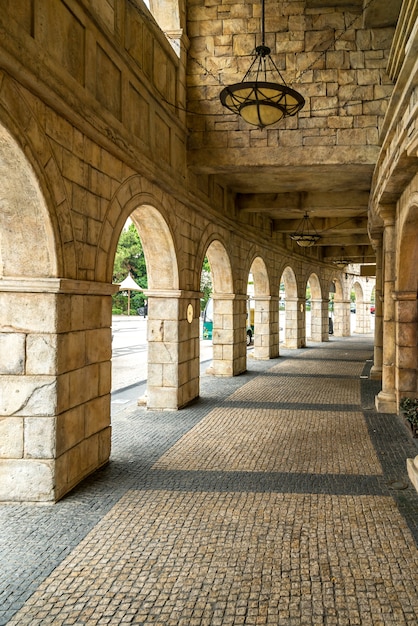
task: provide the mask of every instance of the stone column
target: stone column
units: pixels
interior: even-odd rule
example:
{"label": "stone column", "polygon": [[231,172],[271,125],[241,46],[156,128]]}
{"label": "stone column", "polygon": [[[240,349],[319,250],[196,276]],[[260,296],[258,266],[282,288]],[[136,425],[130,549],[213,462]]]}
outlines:
{"label": "stone column", "polygon": [[311,340],[320,342],[329,340],[328,304],[328,300],[318,299],[311,299]]}
{"label": "stone column", "polygon": [[417,294],[415,290],[412,292],[397,292],[393,294],[395,302],[396,316],[396,369],[395,384],[398,404],[403,397],[409,397],[413,398],[417,397],[417,324],[418,320],[417,303]]}
{"label": "stone column", "polygon": [[147,326],[148,344],[147,408],[155,410],[176,410],[188,404],[199,395],[199,383],[200,363],[199,350],[200,292],[186,292],[178,290],[156,291],[148,290],[144,293],[148,299],[148,322]]}
{"label": "stone column", "polygon": [[255,324],[254,347],[253,355],[255,359],[270,359],[279,356],[279,301],[278,297],[264,297],[254,297],[255,307]]}
{"label": "stone column", "polygon": [[334,336],[339,337],[343,337],[350,336],[350,300],[340,300],[334,299]]}
{"label": "stone column", "polygon": [[286,318],[285,337],[285,347],[291,349],[298,349],[306,346],[306,329],[305,306],[305,299],[287,297],[285,305]]}
{"label": "stone column", "polygon": [[382,372],[382,389],[376,398],[376,407],[379,412],[392,413],[396,413],[397,410],[395,388],[395,304],[392,295],[394,290],[396,271],[396,244],[395,221],[395,207],[389,206],[380,208],[380,214],[384,222],[383,244],[384,264],[383,309],[383,349]]}
{"label": "stone column", "polygon": [[358,334],[366,334],[371,332],[370,313],[370,302],[367,303],[363,301],[356,301],[356,324],[354,332]]}
{"label": "stone column", "polygon": [[108,461],[111,443],[110,414],[111,367],[111,294],[118,288],[111,285],[62,279],[6,279],[0,280],[0,308],[2,312],[0,329],[0,500],[47,502],[56,501],[88,475]]}
{"label": "stone column", "polygon": [[247,295],[242,295],[215,293],[213,297],[213,332],[212,336],[213,352],[213,360],[208,372],[216,376],[234,376],[246,371],[246,343]]}
{"label": "stone column", "polygon": [[380,380],[382,376],[383,348],[383,272],[382,237],[380,233],[379,237],[374,236],[373,240],[372,240],[376,254],[376,273],[375,296],[375,319],[374,342],[374,363],[370,372],[370,378],[376,380]]}

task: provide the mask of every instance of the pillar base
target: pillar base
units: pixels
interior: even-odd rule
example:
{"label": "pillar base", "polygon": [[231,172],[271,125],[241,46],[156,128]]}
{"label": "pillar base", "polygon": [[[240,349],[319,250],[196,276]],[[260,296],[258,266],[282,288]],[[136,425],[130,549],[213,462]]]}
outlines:
{"label": "pillar base", "polygon": [[375,398],[375,404],[377,412],[386,413],[397,413],[397,405],[395,395],[385,392],[380,392]]}
{"label": "pillar base", "polygon": [[418,456],[417,456],[413,459],[407,459],[407,467],[408,475],[415,489],[418,491]]}
{"label": "pillar base", "polygon": [[370,371],[370,375],[369,378],[373,380],[381,380],[382,378],[382,368],[378,366],[373,365]]}

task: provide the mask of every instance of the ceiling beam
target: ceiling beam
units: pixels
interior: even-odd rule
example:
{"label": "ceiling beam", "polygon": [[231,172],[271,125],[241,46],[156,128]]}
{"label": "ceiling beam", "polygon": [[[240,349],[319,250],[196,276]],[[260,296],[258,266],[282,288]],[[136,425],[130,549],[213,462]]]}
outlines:
{"label": "ceiling beam", "polygon": [[331,233],[331,234],[323,236],[317,241],[316,246],[331,246],[339,248],[340,253],[344,255],[346,253],[341,249],[348,246],[353,245],[370,246],[370,240],[367,234],[352,233],[351,235],[346,235],[340,234],[336,236]]}
{"label": "ceiling beam", "polygon": [[[367,216],[362,217],[351,217],[346,219],[340,218],[315,218],[310,220],[318,234],[322,236],[329,237],[336,233],[346,235],[359,233],[363,234],[367,233]],[[300,219],[275,219],[273,222],[273,230],[278,232],[291,233],[297,231],[301,221]]]}
{"label": "ceiling beam", "polygon": [[368,263],[375,262],[376,258],[375,253],[372,246],[357,246],[347,246],[344,250],[343,256],[339,250],[334,246],[322,248],[322,258],[324,262],[331,262],[343,257],[348,260],[349,260],[353,263],[362,263],[366,262]]}
{"label": "ceiling beam", "polygon": [[297,210],[301,212],[308,212],[318,210],[346,210],[367,211],[369,200],[369,192],[351,191],[346,193],[324,192],[293,192],[265,194],[237,194],[236,201],[237,208],[241,211],[246,212],[255,212],[281,210]]}

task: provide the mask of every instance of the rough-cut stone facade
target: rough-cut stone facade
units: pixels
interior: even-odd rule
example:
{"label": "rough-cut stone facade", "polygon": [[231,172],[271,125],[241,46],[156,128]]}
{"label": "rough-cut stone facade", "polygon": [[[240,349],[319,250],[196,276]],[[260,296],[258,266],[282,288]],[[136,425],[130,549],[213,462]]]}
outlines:
{"label": "rough-cut stone facade", "polygon": [[[389,320],[378,307],[375,372],[383,371],[383,392],[395,411],[400,396],[416,394],[416,268],[415,213],[417,192],[414,90],[410,82],[397,88],[406,105],[383,120],[392,86],[385,70],[394,29],[347,28],[355,16],[346,12],[306,9],[304,2],[283,3],[283,14],[270,19],[267,42],[274,50],[286,79],[303,92],[308,103],[299,117],[286,120],[280,129],[254,130],[220,110],[218,77],[223,83],[234,82],[245,70],[260,25],[258,5],[192,2],[178,6],[164,36],[144,4],[135,1],[49,0],[17,2],[6,1],[0,15],[0,175],[2,183],[0,222],[0,500],[55,501],[110,458],[111,320],[112,269],[117,242],[128,215],[132,217],[143,241],[149,280],[149,351],[147,405],[154,409],[179,409],[199,396],[199,326],[200,274],[204,256],[208,257],[213,275],[215,311],[213,373],[220,376],[237,375],[246,369],[246,305],[248,274],[253,273],[256,309],[255,358],[273,358],[279,355],[278,299],[280,282],[286,287],[286,345],[295,349],[306,345],[305,304],[307,281],[312,289],[312,341],[328,341],[328,301],[331,284],[335,289],[335,335],[349,335],[350,292],[355,282],[359,312],[357,332],[368,332],[366,311],[372,294],[365,283],[324,262],[319,250],[303,251],[274,228],[266,215],[240,211],[227,174],[241,168],[243,177],[251,178],[253,164],[305,167],[317,164],[364,166],[369,173],[378,161],[370,209],[371,235],[385,258],[385,280],[381,282],[383,262],[377,265],[377,289],[382,289]],[[387,340],[397,347],[393,365],[386,364]],[[382,204],[393,207],[384,225]],[[156,3],[155,16],[164,16],[163,3]],[[384,228],[395,230],[380,242]],[[185,114],[186,107],[206,115]],[[401,178],[407,162],[408,176]]]}
{"label": "rough-cut stone facade", "polygon": [[374,164],[378,153],[379,133],[393,85],[385,70],[394,28],[364,29],[361,15],[329,9],[306,9],[305,2],[288,2],[280,4],[280,16],[275,3],[266,2],[266,43],[272,50],[275,62],[286,81],[304,96],[306,104],[297,117],[288,118],[280,127],[263,131],[251,127],[240,118],[226,111],[222,112],[219,100],[220,85],[229,85],[240,81],[250,65],[250,56],[260,42],[260,2],[241,3],[219,2],[208,3],[201,0],[190,7],[188,13],[188,32],[191,43],[188,68],[189,104],[197,112],[213,112],[213,117],[190,116],[192,163],[203,161],[208,165],[219,161],[226,166],[231,159],[240,159],[243,166],[246,161],[296,163],[302,166],[315,162],[346,163],[350,161]]}

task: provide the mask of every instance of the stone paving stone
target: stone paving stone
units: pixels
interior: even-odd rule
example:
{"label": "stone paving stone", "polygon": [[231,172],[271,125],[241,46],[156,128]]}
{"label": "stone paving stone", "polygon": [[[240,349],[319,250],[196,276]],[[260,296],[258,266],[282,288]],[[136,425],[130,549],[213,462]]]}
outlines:
{"label": "stone paving stone", "polygon": [[[382,469],[368,434],[367,425],[361,412],[329,412],[313,411],[216,408],[185,435],[166,453],[158,460],[153,469],[208,471],[304,472],[316,474],[382,474]],[[347,441],[352,451],[347,455]]]}
{"label": "stone paving stone", "polygon": [[[332,404],[351,405],[357,403],[360,393],[360,379],[342,378],[331,378],[318,379],[302,375],[296,378],[285,376],[265,376],[261,375],[240,388],[229,397],[230,401],[272,402],[277,403],[297,402],[303,408],[302,404],[313,405],[321,405]],[[297,394],[295,394],[295,385],[297,385]]]}
{"label": "stone paving stone", "polygon": [[[418,495],[408,482],[405,459],[418,454],[418,448],[397,416],[375,413],[374,398],[380,389],[378,382],[366,378],[371,365],[372,344],[369,338],[351,337],[313,345],[300,351],[281,350],[281,357],[267,362],[249,359],[249,371],[237,378],[201,378],[201,399],[183,411],[160,413],[128,406],[112,417],[112,458],[108,466],[95,473],[55,506],[0,505],[0,624],[126,624],[196,625],[330,625],[393,626],[418,624],[417,591]],[[201,450],[225,428],[218,450],[233,467],[251,463],[248,447],[260,460],[249,470],[209,469]],[[207,429],[201,436],[197,469],[190,469],[191,457],[185,461],[188,469],[174,469],[186,438],[196,448],[200,423]],[[258,380],[265,394],[256,398],[247,391]],[[275,383],[276,397],[265,400],[268,381]],[[281,437],[287,437],[281,459],[275,459]],[[251,433],[249,415],[256,415],[260,427]],[[245,387],[245,400],[234,399],[240,389]],[[165,459],[164,469],[158,469],[158,461]],[[287,401],[278,395],[283,387]],[[271,432],[269,452],[266,431]],[[172,450],[172,464],[166,461]]]}
{"label": "stone paving stone", "polygon": [[364,366],[364,360],[356,362],[350,361],[337,361],[333,359],[327,360],[311,359],[303,359],[303,372],[301,375],[301,365],[299,359],[288,359],[276,365],[269,370],[270,374],[274,373],[291,376],[300,375],[306,376],[306,375],[322,377],[323,376],[342,376],[350,378],[358,378],[362,373]]}
{"label": "stone paving stone", "polygon": [[418,567],[418,553],[408,529],[390,497],[367,497],[285,494],[161,492],[130,490],[45,581],[9,624],[43,624],[54,614],[54,624],[117,624],[128,609],[133,623],[146,624],[214,623],[227,624],[286,624],[310,615],[305,623],[328,624],[334,616],[336,624],[408,624],[409,616],[418,617],[418,600],[415,575]]}

